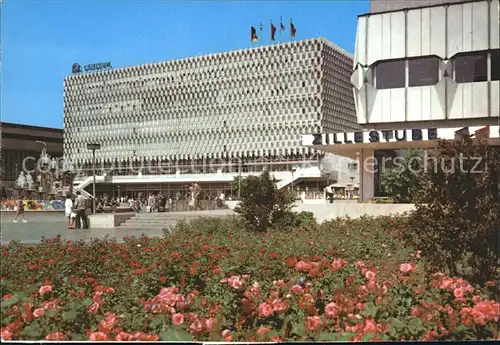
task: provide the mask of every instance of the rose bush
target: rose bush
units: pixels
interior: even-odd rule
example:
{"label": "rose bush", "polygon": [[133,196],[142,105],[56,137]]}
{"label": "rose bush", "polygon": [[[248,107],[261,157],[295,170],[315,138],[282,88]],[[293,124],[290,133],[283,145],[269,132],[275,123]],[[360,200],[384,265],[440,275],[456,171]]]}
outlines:
{"label": "rose bush", "polygon": [[14,242],[2,248],[1,284],[2,288],[2,340],[101,340],[136,341],[175,340],[250,341],[413,340],[498,339],[499,304],[493,298],[497,286],[490,281],[484,287],[473,286],[463,279],[426,271],[425,253],[402,245],[402,227],[406,226],[405,218],[364,218],[357,220],[335,220],[318,225],[306,224],[292,231],[264,233],[242,231],[242,222],[236,218],[205,220],[179,224],[174,230],[174,234],[164,238],[126,238],[123,244],[107,239],[88,242],[66,242],[58,238],[43,241],[38,245],[28,247]]}

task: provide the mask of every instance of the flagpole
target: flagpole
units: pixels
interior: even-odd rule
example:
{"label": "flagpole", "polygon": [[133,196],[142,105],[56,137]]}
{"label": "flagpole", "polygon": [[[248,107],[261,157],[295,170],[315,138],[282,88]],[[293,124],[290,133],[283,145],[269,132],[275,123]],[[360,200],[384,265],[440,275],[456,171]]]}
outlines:
{"label": "flagpole", "polygon": [[262,34],[263,30],[263,26],[261,22],[260,25],[260,37],[261,47],[263,44],[263,38]]}
{"label": "flagpole", "polygon": [[292,40],[292,32],[291,28],[292,24],[292,17],[290,17],[290,43]]}
{"label": "flagpole", "polygon": [[283,30],[282,31],[283,26],[282,17],[280,14],[280,43],[282,43],[282,32]]}
{"label": "flagpole", "polygon": [[[269,44],[272,44],[273,40],[272,41],[272,37],[270,34],[269,40],[270,38]],[[270,19],[270,26],[272,26],[272,19]],[[272,33],[272,27],[271,29],[271,35]]]}

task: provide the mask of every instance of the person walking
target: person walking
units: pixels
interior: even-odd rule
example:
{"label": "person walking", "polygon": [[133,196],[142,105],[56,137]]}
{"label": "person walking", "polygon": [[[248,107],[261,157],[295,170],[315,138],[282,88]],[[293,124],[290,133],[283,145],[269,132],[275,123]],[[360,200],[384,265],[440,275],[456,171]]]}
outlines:
{"label": "person walking", "polygon": [[14,223],[18,223],[18,220],[21,219],[23,223],[27,223],[27,222],[24,218],[25,211],[24,206],[24,202],[22,198],[21,198],[16,201],[16,216],[14,220]]}
{"label": "person walking", "polygon": [[148,209],[146,210],[150,213],[153,213],[155,204],[155,198],[153,194],[151,192],[148,199],[147,207]]}
{"label": "person walking", "polygon": [[86,206],[86,201],[85,196],[81,195],[80,191],[77,191],[76,194],[77,196],[75,201],[74,208],[76,214],[75,229],[85,229],[89,226],[87,226]]}
{"label": "person walking", "polygon": [[68,229],[72,229],[74,228],[73,219],[71,216],[73,212],[73,202],[70,195],[69,194],[66,196],[65,205],[65,214],[67,218],[68,222]]}
{"label": "person walking", "polygon": [[193,204],[195,210],[201,210],[202,208],[200,202],[201,191],[201,187],[196,183],[193,183],[192,186],[193,202],[194,206]]}

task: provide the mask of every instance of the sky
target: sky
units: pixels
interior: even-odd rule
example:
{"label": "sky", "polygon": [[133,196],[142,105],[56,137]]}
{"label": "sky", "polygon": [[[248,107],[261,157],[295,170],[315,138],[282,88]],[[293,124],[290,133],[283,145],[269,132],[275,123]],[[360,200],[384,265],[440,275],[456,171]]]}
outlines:
{"label": "sky", "polygon": [[352,54],[354,50],[357,16],[369,11],[368,0],[280,1],[199,1],[104,0],[100,1],[84,0],[3,0],[1,11],[1,121],[48,127],[63,128],[63,79],[70,74],[72,63],[89,64],[110,61],[115,68],[246,48],[250,47],[250,25],[258,28],[261,21],[264,27],[264,44],[268,44],[270,19],[278,29],[281,16],[286,27],[282,40],[289,39],[289,22],[292,17],[296,30],[296,40],[323,36]]}

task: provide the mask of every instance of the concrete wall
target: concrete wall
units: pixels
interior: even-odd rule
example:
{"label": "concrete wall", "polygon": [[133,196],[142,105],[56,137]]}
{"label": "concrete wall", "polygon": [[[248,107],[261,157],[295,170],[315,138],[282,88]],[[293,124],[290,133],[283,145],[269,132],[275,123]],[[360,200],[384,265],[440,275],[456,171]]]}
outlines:
{"label": "concrete wall", "polygon": [[[403,123],[413,122],[417,123],[434,122],[436,128],[449,121],[469,121],[473,124],[480,125],[487,119],[498,121],[500,84],[499,80],[491,80],[491,72],[488,81],[474,82],[456,82],[454,75],[453,58],[460,53],[499,49],[499,0],[495,1],[480,1],[433,7],[404,10],[389,13],[369,14],[358,18],[358,22],[354,61],[354,71],[351,80],[353,84],[358,122],[364,127],[376,124],[390,125],[396,122],[401,128]],[[439,65],[437,73],[438,80],[436,84],[420,86],[409,86],[409,61],[423,56],[435,56]],[[377,63],[390,60],[406,60],[404,70],[394,71],[394,78],[406,80],[404,87],[384,88],[377,88]],[[412,1],[422,6],[431,1]],[[391,0],[386,2],[398,7],[399,2]],[[497,68],[494,62],[492,68]]]}
{"label": "concrete wall", "polygon": [[102,229],[113,228],[118,226],[127,220],[135,216],[135,213],[122,213],[108,214],[104,213],[104,214],[89,215],[90,221],[90,228],[95,229]]}
{"label": "concrete wall", "polygon": [[370,0],[370,13],[384,12],[389,11],[399,10],[408,8],[412,8],[428,6],[433,6],[443,4],[457,3],[464,2],[468,2],[472,0]]}
{"label": "concrete wall", "polygon": [[[369,216],[387,216],[393,214],[398,214],[414,210],[415,208],[413,204],[369,204],[359,203],[355,201],[336,201],[331,204],[323,200],[322,203],[297,203],[294,211],[299,212],[312,212],[320,223],[326,220],[332,220],[338,218],[343,218],[348,217],[353,219],[358,218],[364,215]],[[227,204],[230,209],[234,209],[238,203],[238,201],[227,201]]]}

